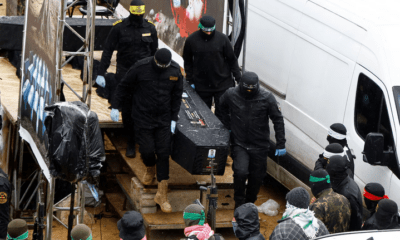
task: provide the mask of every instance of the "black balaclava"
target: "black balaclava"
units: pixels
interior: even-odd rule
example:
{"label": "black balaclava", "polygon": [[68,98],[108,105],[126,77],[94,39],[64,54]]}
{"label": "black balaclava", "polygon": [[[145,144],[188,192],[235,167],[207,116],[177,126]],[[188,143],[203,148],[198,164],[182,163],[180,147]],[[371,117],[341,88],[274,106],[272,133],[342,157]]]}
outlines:
{"label": "black balaclava", "polygon": [[169,67],[171,63],[172,58],[172,54],[171,53],[168,49],[164,48],[158,50],[157,51],[154,56],[152,63],[153,67],[156,71],[163,71]]}
{"label": "black balaclava", "polygon": [[324,170],[322,169],[321,169],[311,172],[309,182],[310,180],[310,184],[311,190],[314,196],[317,197],[323,191],[327,189],[331,188],[331,183],[329,174]]}
{"label": "black balaclava", "polygon": [[302,187],[296,187],[289,192],[287,193],[286,198],[287,202],[292,205],[298,208],[307,209],[309,205],[310,200],[310,196],[306,189],[305,189]]}
{"label": "black balaclava", "polygon": [[342,182],[348,175],[346,171],[347,169],[347,158],[344,156],[335,155],[328,159],[326,170],[330,176],[332,187],[334,191],[337,191],[339,186]]}
{"label": "black balaclava", "polygon": [[398,212],[398,207],[396,203],[392,200],[388,199],[384,199],[380,200],[377,206],[376,212],[374,215],[377,221],[377,222],[379,229],[385,229],[389,228],[391,224],[396,224],[397,226],[397,221],[399,213]]}
{"label": "black balaclava", "polygon": [[339,143],[343,147],[347,146],[347,142],[346,137],[347,130],[345,126],[343,124],[339,123],[336,123],[331,125],[329,130],[328,133],[327,140],[330,144],[335,143]]}
{"label": "black balaclava", "polygon": [[241,96],[247,99],[249,99],[255,96],[259,91],[259,81],[258,76],[256,73],[252,72],[245,72],[242,76],[240,83],[239,82],[240,94]]}
{"label": "black balaclava", "polygon": [[371,215],[375,213],[376,207],[379,201],[385,198],[389,198],[385,194],[385,190],[381,184],[377,183],[369,183],[365,186],[363,194],[364,198],[364,201],[368,210],[370,211]]}
{"label": "black balaclava", "polygon": [[[208,41],[208,40],[212,39],[215,34],[215,20],[212,16],[206,15],[204,15],[200,20],[199,26],[201,35],[204,39]],[[211,32],[210,36],[202,31]]]}
{"label": "black balaclava", "polygon": [[130,14],[129,18],[131,22],[139,25],[142,24],[145,11],[145,4],[140,0],[132,0],[130,4]]}
{"label": "black balaclava", "polygon": [[323,161],[322,159],[323,167],[326,168],[327,162],[332,156],[337,155],[344,156],[345,154],[342,146],[338,143],[331,143],[333,144],[329,144],[325,149],[322,155],[323,155]]}

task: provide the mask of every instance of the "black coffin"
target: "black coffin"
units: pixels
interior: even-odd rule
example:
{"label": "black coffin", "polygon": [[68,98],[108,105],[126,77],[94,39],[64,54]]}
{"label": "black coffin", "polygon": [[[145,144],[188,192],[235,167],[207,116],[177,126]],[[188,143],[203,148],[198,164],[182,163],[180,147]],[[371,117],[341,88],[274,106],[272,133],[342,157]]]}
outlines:
{"label": "black coffin", "polygon": [[[22,49],[23,32],[25,17],[23,16],[5,16],[0,18],[0,49],[21,51]],[[103,50],[103,45],[107,37],[109,32],[113,26],[113,23],[117,21],[116,19],[95,19],[95,43],[94,50]],[[65,27],[64,30],[64,34],[63,51],[77,51],[81,46],[82,48],[83,43],[69,28]],[[86,18],[66,18],[66,22],[76,31],[83,37],[85,37],[86,31]]]}
{"label": "black coffin", "polygon": [[173,144],[172,159],[189,172],[194,175],[207,175],[211,174],[210,161],[208,158],[208,153],[211,148],[216,150],[215,162],[216,164],[214,174],[219,175],[224,175],[225,168],[229,147],[229,132],[219,120],[211,111],[192,88],[184,80],[184,91],[175,134],[173,138]]}

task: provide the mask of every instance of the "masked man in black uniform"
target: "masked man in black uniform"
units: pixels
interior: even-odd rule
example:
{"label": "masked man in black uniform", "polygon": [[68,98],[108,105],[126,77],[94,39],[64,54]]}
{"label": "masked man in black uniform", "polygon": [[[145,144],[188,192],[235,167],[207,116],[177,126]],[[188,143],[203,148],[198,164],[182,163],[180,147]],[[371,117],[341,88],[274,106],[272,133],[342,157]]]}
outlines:
{"label": "masked man in black uniform", "polygon": [[348,176],[347,169],[347,163],[348,161],[346,156],[340,156],[336,155],[331,157],[327,163],[326,170],[329,173],[332,186],[332,188],[335,192],[340,194],[344,196],[348,199],[350,203],[351,211],[350,224],[349,231],[356,231],[361,229],[363,212],[362,196],[359,188],[357,184]]}
{"label": "masked man in black uniform", "polygon": [[[139,60],[154,55],[158,47],[158,43],[157,32],[154,24],[143,18],[145,11],[145,4],[140,0],[133,0],[130,5],[130,16],[122,20],[116,22],[110,32],[104,45],[103,52],[96,82],[99,86],[108,88],[112,99],[114,95],[114,90],[129,69],[131,67]],[[125,103],[120,105],[125,131],[129,136],[128,144],[126,154],[127,157],[135,158],[135,139],[134,124],[131,118],[131,96],[127,95],[123,102]],[[117,68],[115,77],[116,81],[115,83],[108,82],[107,85],[104,77],[109,65],[114,50],[117,50]],[[117,116],[111,116],[115,119]]]}
{"label": "masked man in black uniform", "polygon": [[176,62],[171,59],[172,56],[170,51],[166,49],[161,49],[156,52],[155,57],[150,57],[140,60],[130,69],[116,89],[116,94],[112,104],[112,113],[117,112],[116,116],[118,116],[118,110],[125,96],[129,94],[133,94],[132,103],[132,116],[135,123],[135,130],[143,163],[146,165],[146,172],[144,177],[143,184],[147,185],[152,183],[155,172],[155,165],[157,165],[157,171],[158,189],[155,200],[164,212],[171,212],[172,210],[167,198],[168,183],[169,175],[169,161],[171,138],[171,132],[174,133],[182,98],[183,88],[183,78],[180,71],[180,67]]}
{"label": "masked man in black uniform", "polygon": [[8,179],[8,175],[0,168],[0,240],[5,240],[7,236],[7,227],[9,223],[10,219],[10,200],[12,191],[12,187]]}
{"label": "masked man in black uniform", "polygon": [[[267,155],[269,148],[269,119],[271,119],[274,125],[277,149],[275,155],[281,156],[286,154],[285,145],[285,138],[284,121],[278,103],[271,93],[259,87],[258,76],[252,72],[247,72],[243,74],[241,84],[233,88],[228,89],[220,99],[221,120],[227,128],[231,130],[231,152],[233,160],[234,182],[234,191],[235,209],[246,202],[255,203],[259,190],[266,172],[267,159]],[[246,180],[248,180],[247,189],[246,186]]]}
{"label": "masked man in black uniform", "polygon": [[218,107],[220,98],[228,88],[235,86],[232,73],[237,83],[240,81],[241,75],[237,60],[229,40],[225,35],[215,30],[215,19],[210,16],[204,16],[200,19],[199,30],[190,35],[186,40],[183,52],[184,65],[186,74],[186,79],[189,83],[196,91],[209,108],[211,108],[213,97],[215,104],[215,115],[220,118]]}

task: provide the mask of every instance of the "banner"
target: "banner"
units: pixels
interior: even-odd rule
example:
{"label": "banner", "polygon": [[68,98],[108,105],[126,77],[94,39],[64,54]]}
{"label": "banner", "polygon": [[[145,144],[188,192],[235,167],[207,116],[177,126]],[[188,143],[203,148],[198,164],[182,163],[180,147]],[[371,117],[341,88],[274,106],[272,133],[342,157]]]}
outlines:
{"label": "banner", "polygon": [[45,132],[44,122],[46,115],[44,111],[44,106],[53,104],[55,100],[56,55],[57,23],[60,10],[60,1],[54,0],[28,0],[27,5],[26,24],[25,39],[23,48],[24,50],[23,63],[22,96],[20,108],[21,120],[21,128],[25,129],[31,136],[31,147],[36,146],[44,159],[45,159],[47,143],[47,135]]}
{"label": "banner", "polygon": [[[158,34],[159,39],[165,43],[176,52],[181,55],[182,55],[185,40],[189,35],[198,30],[199,19],[204,15],[208,15],[213,16],[216,20],[216,30],[222,31],[223,27],[223,22],[225,2],[224,0],[142,0],[145,4],[145,12],[144,17],[155,24]],[[120,3],[128,10],[131,0],[121,0]]]}

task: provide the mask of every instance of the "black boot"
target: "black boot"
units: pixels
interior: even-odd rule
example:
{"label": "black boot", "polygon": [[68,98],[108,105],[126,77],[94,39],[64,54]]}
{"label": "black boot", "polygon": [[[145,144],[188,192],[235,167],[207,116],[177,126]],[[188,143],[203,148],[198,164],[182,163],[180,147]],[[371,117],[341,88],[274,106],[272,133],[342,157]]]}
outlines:
{"label": "black boot", "polygon": [[136,156],[136,145],[134,139],[130,138],[127,145],[126,156],[126,157],[131,158],[135,158]]}

